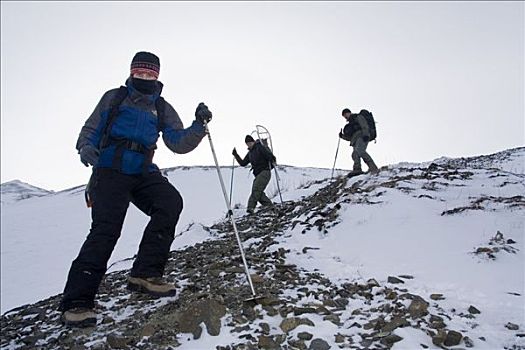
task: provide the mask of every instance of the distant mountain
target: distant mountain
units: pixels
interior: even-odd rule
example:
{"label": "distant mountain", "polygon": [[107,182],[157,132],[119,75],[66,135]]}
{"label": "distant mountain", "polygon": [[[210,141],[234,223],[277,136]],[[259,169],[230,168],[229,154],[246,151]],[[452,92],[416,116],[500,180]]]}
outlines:
{"label": "distant mountain", "polygon": [[47,190],[25,183],[19,180],[14,180],[1,184],[0,185],[0,197],[2,203],[9,203],[18,201],[34,197],[40,197],[55,193],[52,191]]}

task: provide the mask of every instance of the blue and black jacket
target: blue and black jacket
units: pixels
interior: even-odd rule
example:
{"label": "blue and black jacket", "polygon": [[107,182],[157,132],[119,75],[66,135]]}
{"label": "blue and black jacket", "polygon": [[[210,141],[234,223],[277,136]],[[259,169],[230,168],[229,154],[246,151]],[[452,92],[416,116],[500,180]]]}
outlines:
{"label": "blue and black jacket", "polygon": [[[159,119],[155,101],[159,98],[163,87],[162,83],[157,81],[156,91],[151,95],[146,95],[133,88],[130,78],[126,82],[128,94],[119,107],[117,115],[109,129],[109,141],[105,145],[101,144],[112,102],[120,89],[113,89],[106,92],[82,128],[76,144],[77,151],[87,144],[91,145],[100,150],[100,157],[94,168],[114,168],[114,161],[119,141],[125,140],[134,145],[141,145],[140,149],[154,150],[161,131],[164,142],[169,149],[175,153],[182,154],[190,152],[198,146],[205,134],[205,129],[202,123],[195,120],[190,127],[185,128],[174,108],[168,103],[164,102],[164,110]],[[149,172],[158,172],[159,168],[148,158],[148,154],[138,150],[134,148],[125,148],[119,158],[119,169],[122,173],[131,175],[143,173],[145,168]]]}

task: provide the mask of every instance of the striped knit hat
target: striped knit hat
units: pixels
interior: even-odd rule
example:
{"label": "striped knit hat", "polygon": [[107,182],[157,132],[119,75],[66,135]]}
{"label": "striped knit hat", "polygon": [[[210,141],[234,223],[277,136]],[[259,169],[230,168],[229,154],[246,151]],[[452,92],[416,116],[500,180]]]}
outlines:
{"label": "striped knit hat", "polygon": [[134,75],[136,73],[148,73],[158,78],[160,70],[160,61],[158,57],[150,52],[146,52],[142,51],[135,54],[132,61],[131,66],[131,75]]}

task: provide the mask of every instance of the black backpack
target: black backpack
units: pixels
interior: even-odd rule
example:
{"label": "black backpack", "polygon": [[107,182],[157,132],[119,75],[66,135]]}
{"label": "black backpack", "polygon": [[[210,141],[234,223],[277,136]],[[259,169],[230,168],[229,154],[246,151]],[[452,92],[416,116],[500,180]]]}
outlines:
{"label": "black backpack", "polygon": [[360,116],[361,115],[365,118],[368,124],[369,129],[370,137],[369,141],[375,140],[377,136],[375,121],[373,116],[372,113],[367,110],[364,109],[359,112]]}

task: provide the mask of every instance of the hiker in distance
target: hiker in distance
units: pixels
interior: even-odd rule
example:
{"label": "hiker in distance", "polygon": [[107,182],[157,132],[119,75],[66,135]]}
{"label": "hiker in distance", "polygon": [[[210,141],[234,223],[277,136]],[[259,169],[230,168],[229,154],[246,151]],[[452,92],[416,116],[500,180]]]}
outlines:
{"label": "hiker in distance", "polygon": [[244,138],[249,151],[247,155],[242,159],[235,148],[233,149],[232,153],[239,165],[244,166],[251,164],[255,178],[252,185],[252,191],[248,201],[247,210],[248,214],[253,214],[258,201],[263,206],[274,206],[273,202],[267,197],[264,191],[271,180],[271,170],[276,162],[276,159],[269,148],[262,144],[260,140],[255,141],[252,136],[248,135]]}
{"label": "hiker in distance", "polygon": [[375,139],[375,126],[372,118],[371,124],[367,121],[366,114],[371,114],[369,111],[363,110],[357,114],[352,113],[347,107],[342,112],[342,116],[346,119],[347,123],[342,131],[339,132],[339,137],[347,141],[350,141],[350,144],[353,148],[352,156],[353,162],[353,170],[346,176],[351,177],[363,174],[361,163],[361,158],[367,164],[369,173],[373,174],[377,174],[379,171],[371,156],[366,151],[369,141]]}
{"label": "hiker in distance", "polygon": [[106,271],[109,258],[120,235],[124,219],[130,202],[151,218],[146,227],[128,279],[128,289],[158,297],[175,295],[175,286],[165,282],[162,278],[179,217],[183,207],[182,197],[161,173],[152,160],[160,131],[164,142],[173,153],[184,154],[195,149],[205,135],[204,123],[211,120],[212,114],[204,103],[199,104],[195,113],[196,118],[190,127],[185,128],[174,108],[160,96],[163,86],[159,80],[160,62],[157,56],[148,52],[137,52],[132,60],[129,78],[123,87],[107,91],[81,129],[76,145],[82,164],[94,166],[89,195],[92,201],[92,222],[90,231],[70,269],[60,306],[63,324],[70,326],[93,326],[97,323],[94,308],[94,300],[100,283]]}

